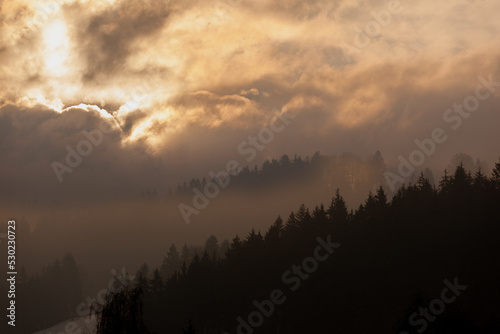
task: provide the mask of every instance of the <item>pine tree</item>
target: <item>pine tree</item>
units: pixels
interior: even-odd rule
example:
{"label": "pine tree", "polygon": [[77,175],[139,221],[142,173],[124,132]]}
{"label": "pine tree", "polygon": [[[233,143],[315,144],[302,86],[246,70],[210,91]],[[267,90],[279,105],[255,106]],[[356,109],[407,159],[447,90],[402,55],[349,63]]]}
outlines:
{"label": "pine tree", "polygon": [[479,168],[479,170],[475,173],[472,181],[475,188],[479,190],[483,190],[487,188],[489,182],[487,177],[482,172],[481,168]]}
{"label": "pine tree", "polygon": [[231,243],[230,248],[232,250],[237,250],[241,248],[242,243],[240,238],[237,234],[233,239]]}
{"label": "pine tree", "polygon": [[191,262],[192,256],[191,251],[187,245],[186,243],[185,243],[182,249],[181,255],[181,259],[187,266]]}
{"label": "pine tree", "polygon": [[428,178],[425,177],[423,172],[421,172],[418,178],[416,183],[416,187],[421,191],[425,193],[428,193],[432,191],[432,186]]}
{"label": "pine tree", "polygon": [[311,219],[311,216],[308,208],[306,208],[305,204],[301,204],[295,216],[297,220],[299,225],[303,225],[309,223]]}
{"label": "pine tree", "polygon": [[260,230],[257,234],[254,229],[253,228],[245,240],[244,244],[251,248],[255,248],[259,246],[263,240],[263,238],[260,232]]}
{"label": "pine tree", "polygon": [[213,235],[212,235],[206,240],[204,249],[212,258],[214,261],[217,257],[217,255],[219,248],[219,244],[217,238]]}
{"label": "pine tree", "polygon": [[165,256],[160,269],[160,271],[161,275],[164,280],[166,280],[172,276],[174,272],[178,271],[179,270],[181,265],[181,261],[180,256],[175,245],[176,244],[172,244],[168,252],[166,258]]}
{"label": "pine tree", "polygon": [[456,168],[454,175],[452,178],[451,184],[454,189],[459,191],[463,191],[464,190],[470,186],[472,182],[472,178],[469,171],[466,170],[463,163],[460,163]]}
{"label": "pine tree", "polygon": [[318,207],[317,205],[315,208],[312,213],[312,219],[315,224],[323,224],[327,222],[328,220],[327,212],[326,212],[323,204],[322,204]]}
{"label": "pine tree", "polygon": [[135,281],[136,286],[141,289],[142,289],[142,291],[146,292],[150,291],[149,279],[149,275],[150,271],[148,265],[144,262],[143,264],[136,274]]}
{"label": "pine tree", "polygon": [[298,220],[293,212],[291,212],[288,218],[287,222],[285,226],[285,230],[288,231],[295,231],[299,226],[299,220]]}
{"label": "pine tree", "polygon": [[493,170],[491,180],[493,183],[496,189],[500,189],[500,157],[498,163],[495,163],[495,167]]}
{"label": "pine tree", "polygon": [[444,174],[442,178],[439,183],[439,189],[441,194],[447,194],[450,192],[451,182],[452,184],[452,179],[449,175],[447,170],[445,168],[444,173]]}
{"label": "pine tree", "polygon": [[267,241],[271,243],[271,244],[275,244],[281,237],[283,230],[283,222],[280,216],[278,216],[278,217],[274,223],[269,229],[265,236],[265,241]]}
{"label": "pine tree", "polygon": [[328,214],[329,220],[338,231],[342,233],[347,231],[349,220],[349,216],[348,209],[346,203],[344,199],[340,194],[339,188],[338,190],[337,188],[335,196],[332,199],[330,206],[327,212]]}
{"label": "pine tree", "polygon": [[163,291],[163,281],[161,277],[160,272],[158,269],[155,269],[153,273],[153,277],[150,282],[150,284],[152,292],[157,293]]}
{"label": "pine tree", "polygon": [[374,197],[378,208],[383,209],[387,207],[387,196],[382,186],[380,186],[377,190],[375,197]]}
{"label": "pine tree", "polygon": [[229,241],[226,238],[221,244],[219,250],[219,257],[224,259],[230,247]]}

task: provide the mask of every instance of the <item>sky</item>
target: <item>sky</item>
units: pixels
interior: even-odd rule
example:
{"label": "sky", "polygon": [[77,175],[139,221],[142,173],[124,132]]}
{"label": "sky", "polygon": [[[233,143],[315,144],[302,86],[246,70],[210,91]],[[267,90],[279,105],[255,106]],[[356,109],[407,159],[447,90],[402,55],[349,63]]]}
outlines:
{"label": "sky", "polygon": [[[441,128],[447,137],[421,164],[442,171],[455,153],[466,153],[487,162],[491,168],[498,159],[500,84],[480,89],[483,98],[475,110],[463,116],[447,110],[475,95],[479,84],[500,81],[500,22],[496,17],[500,10],[500,2],[492,0],[419,1],[403,0],[399,1],[201,0],[170,1],[100,0],[50,0],[44,1],[0,0],[0,197],[4,200],[46,201],[115,196],[154,187],[161,193],[183,181],[223,169],[230,160],[253,164],[284,154],[310,156],[317,151],[329,155],[349,152],[364,157],[380,150],[389,168],[397,171],[399,155],[407,159],[417,147],[414,141],[431,138],[434,129]],[[238,149],[240,144],[281,120],[284,115],[292,115],[283,131],[277,132],[251,162]],[[68,152],[79,148],[89,153],[71,167],[67,161]],[[83,131],[94,134],[95,145],[85,148],[81,141],[89,140]]]}

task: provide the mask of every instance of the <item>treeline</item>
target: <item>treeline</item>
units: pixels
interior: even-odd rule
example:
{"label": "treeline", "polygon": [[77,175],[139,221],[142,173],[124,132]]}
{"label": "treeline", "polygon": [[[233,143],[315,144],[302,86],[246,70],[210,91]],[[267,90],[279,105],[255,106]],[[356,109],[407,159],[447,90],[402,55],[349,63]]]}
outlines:
{"label": "treeline", "polygon": [[[189,265],[184,265],[165,281],[157,271],[153,276],[145,274],[126,295],[111,296],[101,315],[100,333],[114,333],[111,325],[121,318],[121,326],[127,323],[126,333],[336,333],[416,333],[424,330],[428,333],[489,333],[500,332],[499,314],[500,310],[498,282],[500,275],[497,265],[500,252],[497,245],[500,229],[500,160],[489,177],[479,170],[473,174],[460,164],[452,174],[445,173],[436,188],[422,173],[414,184],[404,185],[390,201],[381,186],[355,210],[349,210],[339,191],[328,206],[319,205],[311,210],[303,206],[284,219],[279,216],[265,234],[253,230],[244,238],[234,237],[224,257],[215,256],[206,251],[200,256],[196,255]],[[437,315],[428,317],[421,311],[429,308],[431,301],[440,297],[444,280],[457,280],[468,289]],[[316,253],[319,239],[340,244],[327,260],[307,269],[305,260]],[[121,314],[117,298],[124,298],[137,312]],[[277,290],[282,292],[281,298],[273,294]],[[269,306],[269,300],[275,301],[274,307]]]}
{"label": "treeline", "polygon": [[[350,153],[328,156],[316,152],[313,156],[303,158],[296,155],[291,159],[287,154],[278,159],[265,160],[261,167],[256,165],[252,168],[245,166],[236,176],[232,176],[230,182],[230,190],[237,191],[251,192],[252,190],[264,188],[269,189],[279,189],[295,187],[301,187],[306,191],[310,188],[314,188],[317,193],[330,194],[337,188],[344,189],[349,201],[352,198],[361,193],[365,194],[369,191],[374,190],[385,182],[383,174],[387,169],[381,153],[378,150],[375,154],[363,159]],[[169,191],[167,197],[193,197],[193,189],[203,189],[207,183],[215,180],[204,178],[193,178],[189,181],[178,185],[175,191]],[[159,197],[156,190],[148,190],[141,191],[141,197],[154,199]]]}
{"label": "treeline", "polygon": [[[20,269],[16,279],[16,293],[15,297],[16,309],[16,333],[30,333],[35,332],[41,329],[50,327],[60,322],[75,316],[77,305],[82,302],[82,284],[79,271],[72,255],[68,253],[60,259],[56,259],[53,263],[43,268],[40,273],[28,275],[24,267]],[[2,324],[6,334],[11,329],[4,321]]]}
{"label": "treeline", "polygon": [[[295,180],[301,180],[308,179],[313,176],[321,175],[320,171],[327,167],[325,163],[327,158],[326,156],[321,156],[318,151],[311,158],[307,157],[304,160],[301,156],[296,156],[291,160],[288,155],[284,155],[279,159],[266,160],[260,168],[256,165],[252,168],[245,166],[231,182],[232,187],[255,187],[263,184],[270,185],[279,185],[285,182],[292,182]],[[203,177],[202,179],[194,178],[187,182],[178,185],[174,193],[176,195],[187,195],[191,196],[194,188],[202,189],[207,182],[213,181]]]}
{"label": "treeline", "polygon": [[[347,192],[361,193],[365,194],[370,191],[375,191],[381,185],[386,185],[384,174],[387,170],[386,164],[381,152],[377,151],[364,159],[351,153],[345,153],[338,155],[322,155],[319,151],[310,156],[303,157],[295,155],[292,160],[286,153],[278,159],[266,159],[260,167],[256,165],[252,168],[248,166],[243,167],[237,176],[231,177],[231,188],[235,190],[242,189],[246,191],[264,186],[269,187],[288,185],[304,181],[317,187],[331,190],[344,189],[343,197],[350,196]],[[194,188],[203,189],[208,182],[214,181],[206,177],[198,178],[194,177],[189,182],[185,181],[177,186],[174,190],[168,189],[166,198],[181,196],[192,196]],[[462,163],[465,169],[474,173],[480,170],[484,171],[489,170],[487,163],[478,159],[474,160],[469,154],[459,153],[454,155],[448,165],[448,169],[454,169],[458,164]],[[415,183],[421,172],[433,186],[435,182],[433,172],[426,167],[424,170],[416,172],[407,178],[408,182]],[[141,189],[140,198],[147,199],[159,199],[161,196],[156,189]]]}
{"label": "treeline", "polygon": [[[146,282],[148,277],[154,277],[153,281],[159,281],[159,279],[166,281],[176,273],[181,271],[189,266],[193,260],[198,259],[205,253],[210,254],[215,259],[223,259],[229,249],[229,244],[228,240],[224,240],[220,245],[215,235],[213,235],[208,238],[203,246],[188,246],[186,243],[182,248],[180,253],[175,244],[172,244],[164,257],[160,267],[151,272],[149,267],[146,262],[141,266],[136,275],[136,282]],[[139,285],[147,286],[147,284],[145,283]],[[155,285],[152,282],[151,285]]]}

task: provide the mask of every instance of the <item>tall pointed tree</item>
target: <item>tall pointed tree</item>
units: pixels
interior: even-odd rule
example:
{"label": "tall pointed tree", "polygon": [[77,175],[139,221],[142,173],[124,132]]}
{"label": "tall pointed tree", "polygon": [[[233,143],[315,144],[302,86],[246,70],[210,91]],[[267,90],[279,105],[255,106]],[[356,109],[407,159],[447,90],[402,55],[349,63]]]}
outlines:
{"label": "tall pointed tree", "polygon": [[166,257],[164,257],[164,259],[160,268],[160,273],[163,279],[166,280],[170,278],[174,273],[180,269],[181,265],[181,261],[180,256],[175,245],[176,244],[172,244],[168,252]]}
{"label": "tall pointed tree", "polygon": [[349,214],[348,209],[346,203],[344,199],[340,194],[339,188],[338,190],[337,188],[335,196],[332,199],[330,206],[327,212],[328,213],[329,221],[336,227],[338,227],[339,231],[344,232],[347,230],[349,221]]}
{"label": "tall pointed tree", "polygon": [[269,229],[265,236],[265,241],[270,243],[273,244],[277,243],[281,236],[283,229],[283,222],[280,216],[278,216],[278,217],[274,223]]}
{"label": "tall pointed tree", "polygon": [[146,292],[150,291],[149,279],[150,271],[149,266],[145,263],[143,263],[143,264],[140,268],[136,274],[135,279],[136,286],[142,290],[142,291]]}
{"label": "tall pointed tree", "polygon": [[181,261],[186,263],[188,266],[192,259],[192,253],[190,249],[187,245],[186,243],[185,243],[182,249],[181,254]]}
{"label": "tall pointed tree", "polygon": [[163,281],[161,277],[160,272],[158,269],[155,269],[153,273],[153,276],[150,282],[151,289],[153,293],[157,293],[163,291],[163,285],[164,287]]}
{"label": "tall pointed tree", "polygon": [[500,189],[500,157],[498,163],[495,163],[495,167],[493,170],[491,179],[496,189]]}
{"label": "tall pointed tree", "polygon": [[219,246],[218,239],[213,235],[212,235],[206,240],[204,248],[205,250],[208,254],[214,261],[217,257]]}

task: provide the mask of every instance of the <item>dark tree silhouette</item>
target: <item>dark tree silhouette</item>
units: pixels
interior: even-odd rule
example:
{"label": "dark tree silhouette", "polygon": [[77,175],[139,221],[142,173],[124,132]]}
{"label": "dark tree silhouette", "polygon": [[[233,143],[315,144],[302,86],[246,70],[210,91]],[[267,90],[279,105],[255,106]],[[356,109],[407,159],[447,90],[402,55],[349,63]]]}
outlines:
{"label": "dark tree silhouette", "polygon": [[187,327],[183,330],[183,334],[196,334],[197,332],[197,330],[195,330],[192,324],[192,322],[193,321],[189,320],[188,327]]}
{"label": "dark tree silhouette", "polygon": [[[497,282],[500,278],[496,260],[500,254],[497,242],[500,231],[498,203],[500,199],[500,161],[489,179],[479,170],[472,174],[460,163],[451,175],[445,172],[437,189],[421,171],[414,184],[404,185],[390,199],[380,185],[355,212],[350,212],[339,190],[335,193],[327,210],[319,203],[311,212],[304,204],[291,213],[285,223],[279,215],[264,236],[252,229],[244,239],[236,236],[228,246],[226,258],[216,258],[208,253],[217,245],[215,236],[210,237],[201,256],[196,254],[190,264],[166,281],[163,290],[155,289],[157,273],[148,282],[144,297],[144,326],[156,333],[195,333],[191,323],[186,327],[185,319],[190,319],[201,333],[235,333],[243,321],[253,324],[251,330],[257,333],[386,333],[405,330],[412,333],[417,330],[409,320],[443,295],[444,279],[456,279],[469,287],[431,321],[427,325],[426,333],[498,333],[500,328]],[[134,319],[141,326],[140,309],[141,295],[131,290],[107,303],[101,318],[112,317],[101,324],[113,324],[117,318]],[[281,290],[287,301],[264,310],[256,306],[270,300],[270,291]],[[330,255],[325,240],[341,243],[341,247]],[[281,159],[266,164],[266,172],[288,162]],[[269,313],[256,325],[256,311]],[[297,158],[290,164],[307,166],[308,161]],[[113,300],[131,305],[134,312],[120,307]],[[331,255],[320,262],[311,256],[321,256]]]}
{"label": "dark tree silhouette", "polygon": [[117,292],[108,292],[105,305],[93,305],[97,315],[97,334],[147,334],[148,332],[144,324],[142,316],[143,312],[143,305],[142,298],[143,292],[141,288],[132,288],[128,287]]}

